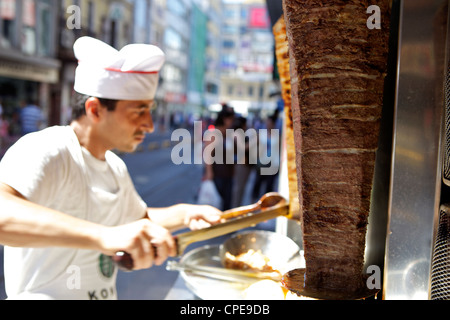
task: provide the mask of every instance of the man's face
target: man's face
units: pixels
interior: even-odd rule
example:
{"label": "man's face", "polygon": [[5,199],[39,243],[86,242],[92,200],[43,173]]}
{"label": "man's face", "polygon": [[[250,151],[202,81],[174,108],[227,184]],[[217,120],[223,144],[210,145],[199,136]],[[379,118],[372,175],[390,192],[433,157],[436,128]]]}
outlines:
{"label": "man's face", "polygon": [[153,100],[140,100],[136,101],[118,101],[115,111],[108,111],[104,108],[106,112],[101,123],[101,129],[104,134],[105,141],[110,145],[110,149],[116,149],[123,152],[133,152],[144,139],[146,134],[154,131],[154,128],[151,113],[151,109],[153,105]]}

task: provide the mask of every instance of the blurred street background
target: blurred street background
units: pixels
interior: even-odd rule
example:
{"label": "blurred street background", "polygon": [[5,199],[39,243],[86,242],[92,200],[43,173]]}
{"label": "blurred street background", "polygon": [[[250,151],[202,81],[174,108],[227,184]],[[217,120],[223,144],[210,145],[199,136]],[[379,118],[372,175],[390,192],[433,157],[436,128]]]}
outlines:
{"label": "blurred street background", "polygon": [[[74,41],[82,36],[93,36],[119,49],[130,43],[150,43],[158,46],[166,53],[166,62],[160,73],[160,82],[156,98],[158,106],[153,115],[155,130],[134,154],[119,154],[126,163],[138,191],[149,206],[162,207],[180,203],[195,203],[204,169],[202,165],[175,165],[170,157],[174,143],[170,138],[173,130],[180,128],[191,130],[195,121],[203,121],[203,129],[213,124],[222,103],[230,104],[237,116],[247,119],[247,128],[263,129],[268,117],[279,113],[278,128],[284,114],[276,65],[272,27],[282,14],[280,0],[0,0],[0,159],[10,146],[25,133],[22,118],[25,108],[40,115],[39,128],[70,123],[74,76],[77,63],[72,50]],[[165,266],[132,273],[120,273],[118,284],[119,299],[163,299],[179,273],[165,271]],[[256,175],[254,171],[248,179],[242,205],[252,202],[250,194]],[[0,246],[0,300],[5,298],[3,278],[3,250]],[[259,226],[270,229],[272,224]]]}
{"label": "blurred street background", "polygon": [[21,118],[23,109],[30,106],[37,108],[41,114],[40,127],[69,123],[71,116],[71,103],[75,71],[77,63],[73,53],[73,44],[80,36],[91,36],[104,41],[119,50],[129,43],[150,43],[158,46],[166,53],[166,62],[160,73],[160,82],[156,98],[158,106],[152,116],[162,132],[181,127],[189,127],[196,120],[214,120],[223,102],[228,103],[240,115],[246,118],[249,126],[258,126],[277,109],[281,109],[280,85],[275,60],[272,25],[281,15],[281,1],[275,0],[0,0],[0,155],[24,133]]}

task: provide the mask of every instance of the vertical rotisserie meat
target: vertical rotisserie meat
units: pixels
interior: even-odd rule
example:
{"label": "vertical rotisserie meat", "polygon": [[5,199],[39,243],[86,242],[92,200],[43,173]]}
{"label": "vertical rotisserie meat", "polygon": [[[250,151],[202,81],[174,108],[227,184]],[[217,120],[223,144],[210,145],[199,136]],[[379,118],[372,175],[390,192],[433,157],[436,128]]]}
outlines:
{"label": "vertical rotisserie meat", "polygon": [[286,36],[286,27],[284,17],[281,17],[273,27],[273,32],[275,40],[275,49],[278,71],[280,78],[282,99],[284,100],[284,113],[285,117],[284,136],[284,142],[286,146],[286,155],[289,195],[289,209],[290,217],[294,219],[299,219],[299,213],[298,184],[296,171],[295,148],[292,117],[291,98],[291,92],[288,42]]}
{"label": "vertical rotisserie meat", "polygon": [[366,9],[373,3],[369,1],[345,0],[283,0],[283,7],[289,45],[293,121],[300,208],[301,212],[306,264],[305,286],[330,290],[351,291],[358,290],[364,283],[362,279],[366,235],[383,99],[384,83],[387,66],[390,15],[390,0],[380,0],[375,3],[380,9],[380,29],[368,28],[367,21],[371,15]]}

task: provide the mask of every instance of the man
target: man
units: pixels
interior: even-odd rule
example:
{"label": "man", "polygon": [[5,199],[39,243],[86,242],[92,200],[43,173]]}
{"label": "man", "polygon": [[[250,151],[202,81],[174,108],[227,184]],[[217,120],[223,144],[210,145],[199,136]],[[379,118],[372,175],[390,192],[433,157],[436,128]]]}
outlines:
{"label": "man", "polygon": [[75,91],[85,96],[82,110],[75,110],[76,118],[69,126],[48,128],[25,136],[10,148],[0,164],[0,242],[5,245],[5,284],[8,297],[12,299],[87,299],[91,298],[116,299],[115,281],[117,270],[109,257],[122,250],[132,255],[135,270],[162,264],[168,257],[176,254],[175,242],[169,231],[188,226],[193,229],[219,222],[221,212],[211,207],[182,204],[163,209],[149,209],[137,194],[122,160],[109,150],[115,149],[127,152],[133,151],[153,129],[151,110],[158,81],[158,74],[165,57],[159,48],[149,45],[129,45],[119,51],[94,38],[82,37],[74,45],[75,55],[79,62],[75,79]]}
{"label": "man", "polygon": [[40,129],[44,119],[43,114],[40,108],[34,102],[30,100],[22,109],[20,115],[21,127],[22,135],[37,131]]}
{"label": "man", "polygon": [[[211,164],[206,164],[205,169],[204,180],[212,180],[214,183],[222,199],[222,210],[229,210],[232,206],[232,193],[234,169],[234,158],[227,162],[227,154],[233,146],[233,141],[227,141],[226,130],[231,129],[234,122],[235,116],[234,109],[223,103],[222,109],[218,114],[214,124],[218,134],[221,134],[223,146],[217,146],[222,148],[222,159],[216,162],[208,159],[208,163],[214,162]],[[214,140],[206,143],[205,147],[213,143]],[[218,157],[215,153],[211,155],[211,157]]]}

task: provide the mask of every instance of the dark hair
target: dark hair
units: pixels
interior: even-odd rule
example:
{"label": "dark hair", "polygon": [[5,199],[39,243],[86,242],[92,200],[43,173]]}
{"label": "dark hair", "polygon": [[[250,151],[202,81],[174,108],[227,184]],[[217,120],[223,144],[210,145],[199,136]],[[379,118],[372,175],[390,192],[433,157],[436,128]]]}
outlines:
{"label": "dark hair", "polygon": [[236,118],[234,122],[234,129],[243,129],[245,128],[247,123],[247,119],[245,117],[241,116],[240,116]]}
{"label": "dark hair", "polygon": [[[75,93],[73,99],[71,106],[72,104],[72,121],[76,120],[85,115],[86,115],[85,106],[86,101],[92,96]],[[103,98],[97,98],[102,106],[106,107],[108,111],[114,111],[118,102],[118,100],[107,99]]]}
{"label": "dark hair", "polygon": [[222,104],[222,109],[218,114],[215,122],[215,126],[223,126],[224,124],[224,119],[227,118],[234,117],[235,113],[234,114],[234,109],[229,106],[225,103]]}

